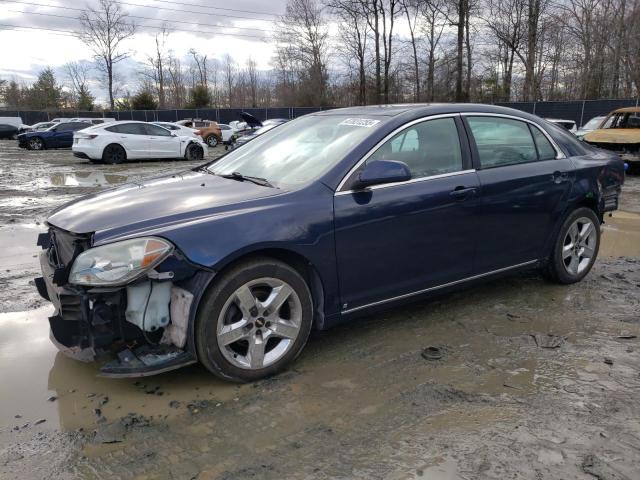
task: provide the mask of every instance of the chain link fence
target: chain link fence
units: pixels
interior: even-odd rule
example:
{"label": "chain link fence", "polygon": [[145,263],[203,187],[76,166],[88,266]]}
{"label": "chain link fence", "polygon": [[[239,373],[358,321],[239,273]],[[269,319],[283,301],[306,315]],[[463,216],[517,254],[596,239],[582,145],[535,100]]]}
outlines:
{"label": "chain link fence", "polygon": [[[63,117],[69,118],[76,117],[99,117],[114,118],[118,120],[160,121],[172,122],[189,118],[194,118],[214,120],[220,123],[228,123],[235,120],[241,120],[239,114],[244,111],[249,113],[261,120],[276,118],[283,118],[292,119],[307,114],[323,110],[319,107],[269,107],[267,108],[220,108],[198,109],[144,110],[91,112],[81,111],[30,111],[0,110],[0,116],[19,116],[25,124],[31,124],[48,121],[54,118]],[[535,114],[544,118],[555,118],[575,121],[579,126],[583,125],[590,119],[596,116],[604,115],[618,108],[632,106],[638,106],[638,99],[612,99],[608,100],[560,101],[554,102],[509,102],[496,104]]]}

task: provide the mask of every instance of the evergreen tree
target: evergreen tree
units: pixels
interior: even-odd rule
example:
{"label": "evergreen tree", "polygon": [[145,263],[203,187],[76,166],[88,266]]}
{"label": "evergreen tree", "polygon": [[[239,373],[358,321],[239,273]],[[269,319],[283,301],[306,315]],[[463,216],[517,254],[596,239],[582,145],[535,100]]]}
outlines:
{"label": "evergreen tree", "polygon": [[45,70],[41,71],[36,82],[32,86],[29,90],[28,95],[28,103],[31,108],[38,109],[49,109],[60,108],[62,99],[62,88],[57,84],[55,76],[53,72],[50,68],[46,68]]}
{"label": "evergreen tree", "polygon": [[191,91],[191,99],[187,106],[189,108],[195,109],[208,107],[211,103],[211,96],[207,87],[203,85],[196,85]]}
{"label": "evergreen tree", "polygon": [[131,105],[134,110],[155,110],[158,104],[153,96],[150,92],[142,90],[131,99]]}

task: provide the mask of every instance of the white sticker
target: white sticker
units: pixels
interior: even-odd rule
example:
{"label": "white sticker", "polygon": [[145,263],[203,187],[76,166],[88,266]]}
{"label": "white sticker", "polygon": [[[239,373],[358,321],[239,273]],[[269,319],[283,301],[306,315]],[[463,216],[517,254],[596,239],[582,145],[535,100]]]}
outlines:
{"label": "white sticker", "polygon": [[378,120],[367,119],[355,118],[347,118],[342,122],[338,125],[354,126],[370,128],[376,125],[381,122]]}

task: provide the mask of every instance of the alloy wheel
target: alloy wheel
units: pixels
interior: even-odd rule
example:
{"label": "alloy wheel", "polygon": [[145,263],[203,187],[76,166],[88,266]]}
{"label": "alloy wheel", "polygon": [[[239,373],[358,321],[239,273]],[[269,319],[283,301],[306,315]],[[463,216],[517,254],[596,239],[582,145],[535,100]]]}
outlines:
{"label": "alloy wheel", "polygon": [[212,135],[207,138],[207,143],[209,147],[213,147],[212,148],[217,146],[218,142],[217,138],[213,135]]}
{"label": "alloy wheel", "polygon": [[562,255],[563,263],[567,272],[571,275],[575,276],[581,274],[590,264],[595,254],[597,238],[597,230],[592,220],[586,217],[581,217],[574,221],[568,230],[563,243]]}
{"label": "alloy wheel", "polygon": [[29,141],[29,145],[32,150],[41,150],[43,147],[43,143],[41,139],[36,137],[37,138],[34,138]]}
{"label": "alloy wheel", "polygon": [[220,313],[217,324],[217,342],[224,357],[233,365],[240,368],[254,370],[264,368],[276,362],[288,353],[293,346],[300,332],[302,321],[302,306],[299,296],[289,284],[279,279],[267,277],[250,281],[238,288],[225,303]]}

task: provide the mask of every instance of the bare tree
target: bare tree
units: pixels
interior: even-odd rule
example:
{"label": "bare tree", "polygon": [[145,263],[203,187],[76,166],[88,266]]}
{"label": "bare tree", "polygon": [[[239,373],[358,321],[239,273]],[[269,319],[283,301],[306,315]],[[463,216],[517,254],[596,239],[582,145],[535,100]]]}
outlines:
{"label": "bare tree", "polygon": [[233,107],[234,97],[234,89],[236,84],[237,70],[236,64],[232,57],[228,54],[226,54],[223,59],[223,78],[226,85],[227,99],[227,104],[229,107]]}
{"label": "bare tree", "polygon": [[258,74],[257,65],[255,61],[250,57],[246,63],[246,78],[248,86],[250,98],[251,98],[251,106],[254,108],[258,106],[258,96],[259,78]]}
{"label": "bare tree", "polygon": [[277,24],[276,33],[276,54],[280,59],[282,67],[293,69],[298,79],[299,100],[303,103],[319,105],[326,105],[328,101],[328,75],[327,71],[328,39],[328,30],[322,8],[317,0],[289,0],[287,4],[285,14]]}
{"label": "bare tree", "polygon": [[401,8],[405,15],[410,35],[410,41],[412,49],[414,68],[414,99],[417,103],[420,99],[420,82],[419,61],[417,40],[416,35],[416,30],[419,29],[420,9],[421,4],[420,0],[401,0]]}
{"label": "bare tree", "polygon": [[82,29],[77,35],[84,43],[92,49],[99,69],[106,76],[111,109],[115,108],[114,95],[114,66],[129,56],[128,52],[122,50],[122,42],[134,35],[136,31],[136,25],[128,19],[127,15],[116,0],[99,0],[99,9],[90,7],[83,11],[79,17]]}
{"label": "bare tree", "polygon": [[165,48],[166,41],[170,33],[166,24],[162,28],[160,32],[156,33],[155,38],[155,51],[153,56],[148,56],[147,60],[150,68],[147,75],[151,81],[158,98],[158,105],[160,109],[166,108],[166,74],[167,76],[166,65],[167,62]]}
{"label": "bare tree", "polygon": [[329,0],[328,5],[340,23],[338,28],[340,40],[337,47],[350,72],[351,70],[351,63],[354,58],[357,63],[358,87],[358,98],[357,102],[361,105],[367,104],[367,76],[366,76],[368,37],[370,32],[365,11],[361,4],[358,0]]}

